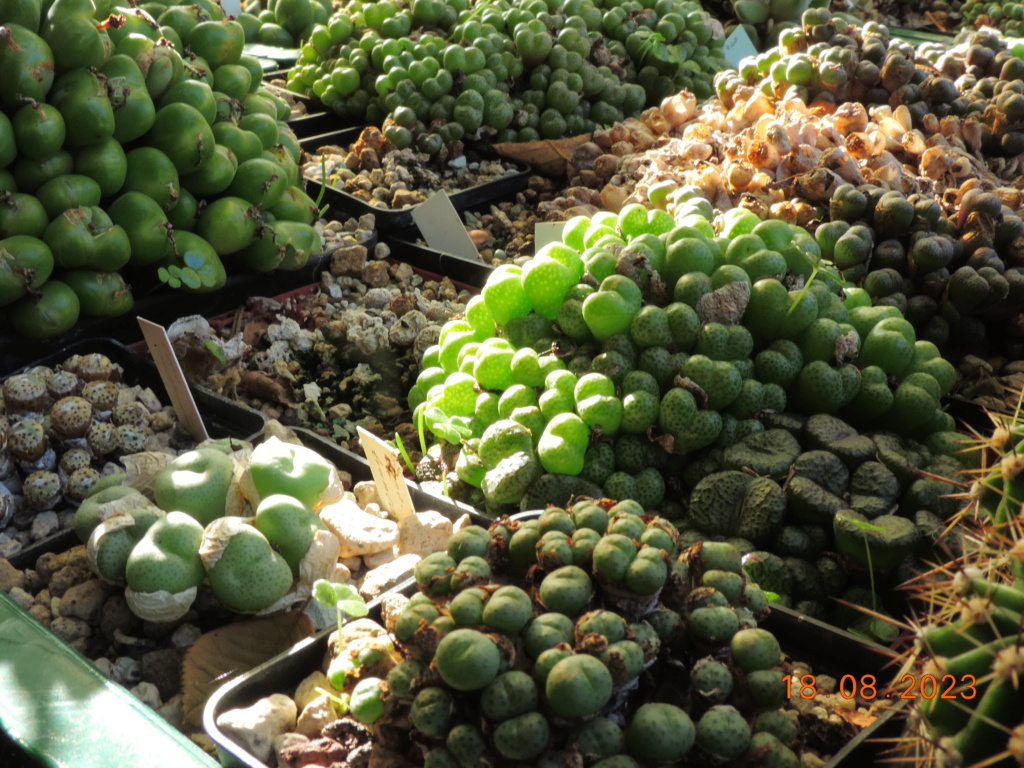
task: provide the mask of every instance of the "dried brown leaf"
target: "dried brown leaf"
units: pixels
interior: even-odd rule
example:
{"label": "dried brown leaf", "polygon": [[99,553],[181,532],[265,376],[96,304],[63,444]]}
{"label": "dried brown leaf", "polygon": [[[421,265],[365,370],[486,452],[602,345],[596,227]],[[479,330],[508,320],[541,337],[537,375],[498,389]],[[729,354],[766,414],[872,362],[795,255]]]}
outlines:
{"label": "dried brown leaf", "polygon": [[189,648],[183,663],[183,675],[184,717],[186,726],[196,728],[200,726],[203,708],[210,694],[230,680],[250,670],[313,634],[315,629],[308,617],[297,611],[263,618],[243,620],[204,634]]}
{"label": "dried brown leaf", "polygon": [[542,140],[534,142],[496,144],[493,148],[501,157],[528,164],[535,170],[546,175],[555,176],[565,175],[573,154],[577,147],[591,140],[593,134],[584,134],[557,140]]}
{"label": "dried brown leaf", "polygon": [[242,370],[240,388],[248,394],[268,402],[275,403],[291,407],[297,406],[293,399],[291,390],[279,382],[260,372],[256,371]]}
{"label": "dried brown leaf", "polygon": [[750,298],[750,283],[737,281],[725,284],[720,288],[702,296],[697,302],[696,311],[702,323],[715,322],[725,325],[734,325],[739,323],[742,318]]}
{"label": "dried brown leaf", "polygon": [[865,728],[871,725],[877,718],[873,715],[863,712],[857,709],[848,709],[841,707],[836,707],[831,711],[844,720],[861,729]]}

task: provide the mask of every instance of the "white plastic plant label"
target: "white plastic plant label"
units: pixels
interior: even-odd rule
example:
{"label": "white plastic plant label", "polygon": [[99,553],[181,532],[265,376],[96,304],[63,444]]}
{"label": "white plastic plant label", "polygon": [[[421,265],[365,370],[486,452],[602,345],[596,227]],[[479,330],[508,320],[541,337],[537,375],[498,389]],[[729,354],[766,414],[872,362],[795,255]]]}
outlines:
{"label": "white plastic plant label", "polygon": [[476,262],[480,261],[478,250],[466,231],[462,221],[447,195],[441,190],[414,208],[412,216],[425,240],[430,248]]}

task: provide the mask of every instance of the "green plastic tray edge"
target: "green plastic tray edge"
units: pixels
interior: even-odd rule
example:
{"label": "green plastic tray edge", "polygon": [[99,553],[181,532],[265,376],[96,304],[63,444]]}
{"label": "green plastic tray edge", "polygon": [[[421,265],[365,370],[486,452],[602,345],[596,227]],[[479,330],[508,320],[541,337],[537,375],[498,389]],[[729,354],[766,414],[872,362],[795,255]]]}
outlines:
{"label": "green plastic tray edge", "polygon": [[[147,766],[162,766],[216,768],[216,761],[128,691],[107,678],[89,660],[61,641],[4,593],[0,592],[0,679],[4,680],[5,695],[0,697],[0,724],[16,743],[36,759],[48,765],[83,768],[119,765],[134,756],[145,757]],[[94,721],[97,728],[110,733],[110,749],[101,755],[74,754],[74,744],[67,743],[67,755],[53,754],[23,735],[27,722],[16,719],[17,712],[9,704],[36,694],[24,684],[12,688],[7,685],[18,665],[30,665],[23,680],[29,680],[39,665],[23,653],[12,656],[3,637],[3,628],[9,621],[24,636],[34,635],[29,644],[36,662],[43,660],[60,666],[62,674],[75,677],[81,682],[94,682],[102,688],[102,707],[95,706],[96,701],[74,709],[79,725],[70,731],[80,730],[82,719]],[[48,742],[59,741],[51,735]]]}

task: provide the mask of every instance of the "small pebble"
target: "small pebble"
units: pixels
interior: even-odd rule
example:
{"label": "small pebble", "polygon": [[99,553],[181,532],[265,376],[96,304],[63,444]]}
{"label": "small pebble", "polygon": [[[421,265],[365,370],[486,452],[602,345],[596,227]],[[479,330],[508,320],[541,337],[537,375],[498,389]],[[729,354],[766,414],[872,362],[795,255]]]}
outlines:
{"label": "small pebble", "polygon": [[131,685],[141,680],[142,666],[140,661],[127,657],[122,656],[115,660],[111,674],[112,678],[123,685]]}
{"label": "small pebble", "polygon": [[130,688],[129,691],[149,707],[155,710],[159,708],[162,704],[158,689],[154,684],[147,682],[141,682]]}
{"label": "small pebble", "polygon": [[34,598],[27,592],[19,587],[13,587],[8,594],[12,600],[27,611],[34,604]]}
{"label": "small pebble", "polygon": [[814,706],[813,700],[807,699],[803,699],[797,696],[790,699],[790,705],[796,709],[799,712],[803,714],[808,714]]}
{"label": "small pebble", "polygon": [[179,648],[186,648],[192,645],[202,635],[202,631],[196,626],[191,624],[183,624],[174,631],[171,637],[171,642],[174,647]]}
{"label": "small pebble", "polygon": [[156,711],[165,720],[176,729],[181,730],[185,730],[184,717],[184,698],[182,694],[178,694],[162,704]]}
{"label": "small pebble", "polygon": [[0,533],[0,558],[8,559],[20,552],[24,545],[19,541],[9,536],[5,533]]}
{"label": "small pebble", "polygon": [[50,628],[53,633],[66,642],[71,643],[87,638],[91,635],[91,630],[88,624],[82,620],[70,618],[57,617],[51,623]]}

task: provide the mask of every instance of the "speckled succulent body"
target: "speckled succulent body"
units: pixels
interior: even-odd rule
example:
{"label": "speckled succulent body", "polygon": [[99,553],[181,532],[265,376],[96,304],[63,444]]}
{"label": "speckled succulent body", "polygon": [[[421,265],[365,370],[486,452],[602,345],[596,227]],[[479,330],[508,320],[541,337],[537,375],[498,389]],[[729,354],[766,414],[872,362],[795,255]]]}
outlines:
{"label": "speckled succulent body", "polygon": [[115,406],[111,414],[111,421],[113,425],[119,427],[123,425],[132,425],[144,431],[148,421],[148,414],[144,406],[139,403],[132,402]]}
{"label": "speckled succulent body", "polygon": [[27,503],[35,509],[41,511],[53,508],[61,498],[63,488],[60,477],[56,473],[49,471],[39,471],[31,474],[24,480],[22,490]]}
{"label": "speckled succulent body", "polygon": [[41,469],[50,469],[54,465],[46,466],[48,457],[52,457],[55,464],[56,457],[49,445],[45,429],[41,421],[31,420],[24,420],[12,424],[7,433],[8,449],[12,457],[16,459],[23,468],[29,472]]}
{"label": "speckled succulent body", "polygon": [[2,384],[2,393],[7,415],[10,420],[15,421],[28,418],[38,418],[46,404],[47,391],[45,383],[35,376],[26,373],[10,377]]}
{"label": "speckled succulent body", "polygon": [[58,463],[58,470],[65,478],[68,477],[77,470],[90,466],[92,461],[92,456],[88,450],[81,448],[73,448],[64,452]]}
{"label": "speckled succulent body", "polygon": [[117,406],[118,396],[120,389],[116,383],[108,380],[97,380],[86,383],[81,392],[81,396],[90,403],[97,413],[97,417],[105,419],[109,418],[113,410]]}
{"label": "speckled succulent body", "polygon": [[81,382],[75,374],[68,371],[56,371],[47,383],[47,391],[51,399],[55,402],[63,398],[77,394],[81,388]]}
{"label": "speckled succulent body", "polygon": [[98,457],[103,457],[118,450],[119,442],[117,429],[112,423],[104,421],[93,421],[85,435],[87,445],[92,454]]}
{"label": "speckled succulent body", "polygon": [[114,369],[113,364],[109,358],[99,353],[91,353],[84,355],[75,355],[63,363],[63,369],[74,373],[85,382],[110,379],[113,375]]}
{"label": "speckled succulent body", "polygon": [[93,407],[85,398],[77,396],[70,396],[57,401],[50,409],[49,417],[51,429],[63,439],[75,439],[84,437],[93,419]]}
{"label": "speckled succulent body", "polygon": [[73,505],[80,504],[100,478],[100,473],[92,467],[81,467],[72,473],[64,484],[64,495],[66,500]]}
{"label": "speckled succulent body", "polygon": [[140,452],[144,449],[146,436],[145,431],[134,424],[124,424],[116,428],[118,450],[122,454],[131,454]]}

